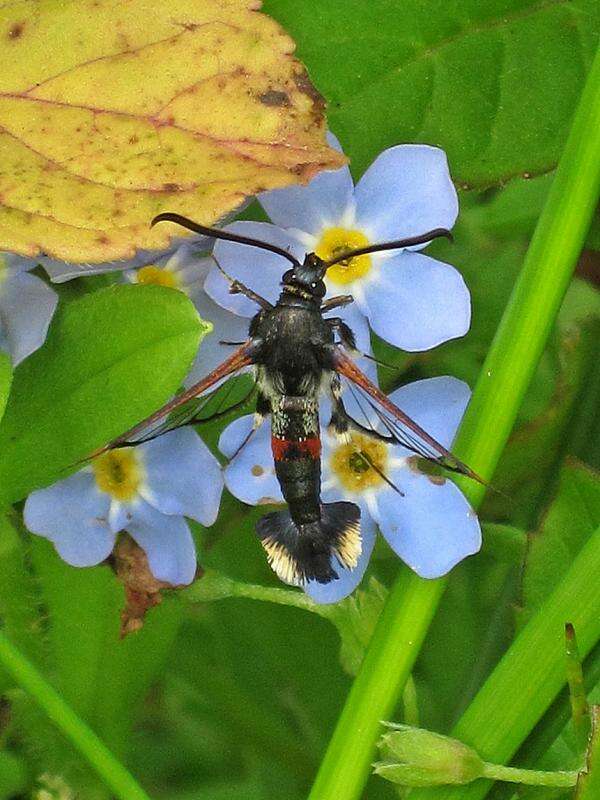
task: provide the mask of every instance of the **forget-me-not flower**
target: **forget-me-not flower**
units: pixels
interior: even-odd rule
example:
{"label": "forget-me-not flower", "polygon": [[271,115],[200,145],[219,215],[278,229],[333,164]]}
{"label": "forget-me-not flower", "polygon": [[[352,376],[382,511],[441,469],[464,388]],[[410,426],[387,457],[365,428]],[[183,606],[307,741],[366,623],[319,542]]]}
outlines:
{"label": "forget-me-not flower", "polygon": [[[303,588],[317,603],[336,602],[351,593],[361,581],[373,549],[377,526],[395,553],[418,574],[425,578],[436,578],[445,574],[461,560],[479,550],[481,543],[481,533],[477,516],[456,485],[443,476],[421,471],[418,456],[399,445],[391,445],[352,431],[344,442],[329,434],[323,435],[321,502],[333,502],[343,499],[356,503],[361,509],[362,552],[357,566],[351,570],[342,567],[335,561],[331,564],[340,577],[326,585],[311,581]],[[283,502],[273,464],[268,425],[261,426],[242,449],[234,456],[252,426],[252,416],[245,416],[231,423],[222,434],[219,444],[221,451],[232,459],[225,471],[225,484],[231,493],[244,502],[252,505]],[[470,392],[466,384],[452,377],[438,377],[412,383],[391,392],[390,399],[446,447],[450,446],[469,400]]]}
{"label": "forget-me-not flower", "polygon": [[175,585],[189,584],[195,577],[196,555],[193,539],[185,516],[194,519],[206,527],[212,525],[217,517],[223,485],[222,471],[217,461],[197,434],[190,428],[181,428],[134,447],[111,450],[96,458],[89,466],[52,486],[33,492],[25,502],[24,521],[29,530],[52,541],[61,558],[71,565],[81,567],[97,565],[112,552],[118,532],[126,531],[146,553],[151,572],[159,580]]}
{"label": "forget-me-not flower", "polygon": [[212,329],[203,339],[193,364],[183,384],[188,388],[217,367],[232,351],[220,341],[244,341],[248,334],[248,321],[218,305],[204,292],[204,283],[209,272],[214,265],[213,257],[200,254],[195,244],[183,244],[172,254],[160,258],[154,263],[135,269],[130,269],[125,272],[126,279],[133,283],[161,285],[179,290],[189,296],[201,318],[212,323]]}
{"label": "forget-me-not flower", "polygon": [[[271,243],[288,250],[300,260],[311,250],[327,261],[347,249],[357,249],[371,244],[421,235],[436,228],[452,229],[458,213],[457,195],[449,173],[445,153],[438,148],[425,145],[398,145],[381,152],[354,188],[348,167],[321,173],[306,186],[293,186],[263,193],[257,197],[273,223],[237,221],[225,229]],[[427,245],[360,256],[330,267],[326,275],[327,296],[351,294],[359,311],[378,335],[392,344],[407,351],[421,351],[465,334],[470,326],[470,294],[461,276],[454,267],[418,252]],[[285,268],[279,255],[229,242],[217,241],[213,253],[223,270],[272,302],[277,299],[281,277]],[[246,317],[256,313],[256,306],[245,296],[229,294],[227,281],[215,266],[208,275],[204,289],[223,307]],[[335,314],[346,318],[347,309],[340,309]],[[330,144],[340,146],[330,134]]]}
{"label": "forget-me-not flower", "polygon": [[125,281],[138,284],[163,286],[181,291],[189,297],[203,320],[212,322],[212,329],[203,339],[193,365],[184,382],[187,388],[218,366],[230,352],[220,341],[244,341],[247,337],[249,321],[217,305],[203,289],[206,278],[215,263],[211,256],[206,255],[207,239],[189,241],[168,252],[154,254],[142,253],[130,261],[107,262],[88,266],[69,263],[43,257],[40,262],[53,281],[61,283],[82,276],[121,272]]}
{"label": "forget-me-not flower", "polygon": [[57,294],[39,278],[28,272],[36,264],[30,260],[7,254],[0,254],[0,349],[9,353],[15,366],[40,347],[45,340],[50,323],[58,301]]}

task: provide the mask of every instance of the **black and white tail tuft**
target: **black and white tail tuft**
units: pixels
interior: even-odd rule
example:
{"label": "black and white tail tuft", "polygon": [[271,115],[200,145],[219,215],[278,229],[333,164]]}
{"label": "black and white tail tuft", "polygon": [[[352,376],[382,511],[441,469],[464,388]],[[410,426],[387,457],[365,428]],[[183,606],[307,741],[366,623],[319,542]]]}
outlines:
{"label": "black and white tail tuft", "polygon": [[342,567],[352,569],[356,566],[362,549],[360,529],[360,509],[354,504],[347,501],[321,505],[321,520],[298,525],[294,523],[288,511],[273,512],[264,516],[257,524],[257,533],[267,554],[268,561],[279,578],[287,584],[301,586],[311,579],[324,584],[339,577],[333,565],[337,562]]}

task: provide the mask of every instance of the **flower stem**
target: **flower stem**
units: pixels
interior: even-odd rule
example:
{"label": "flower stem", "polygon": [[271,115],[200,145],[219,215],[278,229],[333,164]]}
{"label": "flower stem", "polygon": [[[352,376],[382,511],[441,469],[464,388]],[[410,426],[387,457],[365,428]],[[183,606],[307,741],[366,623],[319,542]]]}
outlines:
{"label": "flower stem", "polygon": [[484,776],[490,779],[526,785],[549,787],[563,787],[568,788],[576,785],[578,777],[578,771],[551,771],[531,770],[505,766],[484,762]]}
{"label": "flower stem", "polygon": [[[485,478],[491,477],[514,423],[524,395],[533,376],[577,261],[597,201],[600,184],[600,53],[593,64],[543,212],[537,225],[521,272],[481,372],[474,394],[453,449],[457,456]],[[361,669],[350,692],[311,792],[310,800],[352,800],[360,797],[369,774],[381,720],[391,716],[445,588],[446,580],[425,581],[413,576],[409,581],[401,579],[392,590],[379,620]],[[460,480],[461,486],[474,506],[479,506],[485,487]]]}
{"label": "flower stem", "polygon": [[27,693],[31,695],[48,716],[86,759],[116,796],[122,800],[151,800],[125,768],[114,756],[94,732],[75,713],[65,702],[56,690],[46,681],[42,675],[9,640],[0,630],[0,664]]}
{"label": "flower stem", "polygon": [[325,617],[331,616],[328,606],[320,606],[315,603],[305,594],[296,590],[289,590],[278,587],[272,587],[238,581],[212,569],[205,571],[200,580],[196,581],[190,588],[186,589],[182,596],[187,600],[193,602],[209,602],[234,597],[251,599],[296,607],[304,610],[308,610]]}

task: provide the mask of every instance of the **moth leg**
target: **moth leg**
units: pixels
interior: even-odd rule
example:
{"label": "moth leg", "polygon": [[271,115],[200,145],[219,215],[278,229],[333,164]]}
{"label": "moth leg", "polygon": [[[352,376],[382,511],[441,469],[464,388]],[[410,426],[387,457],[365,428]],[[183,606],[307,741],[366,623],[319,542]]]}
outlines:
{"label": "moth leg", "polygon": [[[384,435],[373,429],[365,427],[356,421],[347,411],[340,396],[341,392],[341,383],[336,373],[331,381],[331,392],[333,400],[333,406],[331,418],[328,427],[340,441],[346,444],[350,441],[349,430],[353,429],[370,438],[387,444],[394,443],[393,437]],[[373,469],[383,480],[401,496],[405,495],[376,464],[366,451],[361,449],[356,453],[362,460],[367,468]]]}
{"label": "moth leg", "polygon": [[252,426],[250,430],[229,460],[232,461],[236,458],[242,450],[248,443],[254,434],[260,427],[263,423],[266,417],[270,412],[270,404],[267,398],[259,391],[257,398],[256,408]]}
{"label": "moth leg", "polygon": [[334,374],[331,381],[332,412],[330,420],[327,427],[336,437],[343,441],[348,441],[348,430],[354,430],[378,441],[382,441],[388,443],[393,443],[393,437],[381,433],[373,429],[362,425],[351,416],[346,409],[341,396],[342,391],[341,382],[338,375]]}
{"label": "moth leg", "polygon": [[346,439],[348,435],[348,430],[353,430],[377,441],[383,442],[387,444],[395,444],[395,439],[390,435],[383,434],[378,431],[363,425],[354,419],[347,411],[341,399],[334,404],[330,421],[328,427],[341,439]]}
{"label": "moth leg", "polygon": [[265,311],[272,309],[273,305],[267,300],[249,288],[239,281],[235,279],[231,280],[229,291],[230,294],[242,294],[255,302]]}
{"label": "moth leg", "polygon": [[336,296],[323,301],[320,309],[322,313],[341,307],[345,306],[353,302],[354,299],[352,295],[339,295],[341,296]]}
{"label": "moth leg", "polygon": [[363,357],[375,363],[379,366],[394,370],[394,366],[386,363],[369,354],[357,349],[354,333],[348,325],[340,318],[332,318],[325,320],[339,339],[339,343],[356,357]]}
{"label": "moth leg", "polygon": [[356,342],[354,334],[350,327],[339,317],[333,317],[325,320],[328,325],[331,329],[338,337],[341,344],[348,350],[356,354]]}

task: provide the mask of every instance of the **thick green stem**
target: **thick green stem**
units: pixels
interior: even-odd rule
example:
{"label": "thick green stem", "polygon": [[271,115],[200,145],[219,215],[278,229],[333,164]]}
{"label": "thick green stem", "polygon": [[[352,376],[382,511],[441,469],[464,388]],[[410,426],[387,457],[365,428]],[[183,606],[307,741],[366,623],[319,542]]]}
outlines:
{"label": "thick green stem", "polygon": [[[545,207],[537,226],[520,275],[485,363],[454,448],[455,453],[486,478],[491,477],[514,423],[522,400],[536,368],[575,266],[597,201],[600,182],[600,58],[598,54],[591,70]],[[390,716],[411,670],[445,587],[445,580],[427,582],[414,577],[395,586],[382,613],[361,669],[351,690],[310,795],[310,800],[351,800],[360,796],[370,771],[380,720]],[[478,484],[460,482],[474,507],[480,503],[484,489]]]}
{"label": "thick green stem", "polygon": [[[580,651],[585,657],[600,638],[600,594],[598,590],[598,575],[600,571],[600,528],[598,528],[580,552],[562,581],[522,631],[476,696],[453,730],[452,735],[476,749],[483,759],[497,763],[504,763],[511,757],[556,696],[566,681],[563,635],[565,620],[571,620],[577,630]],[[491,784],[483,780],[459,790],[449,787],[443,790],[420,790],[411,794],[411,800],[479,800],[487,794]]]}
{"label": "thick green stem", "polygon": [[37,703],[87,760],[115,795],[122,800],[151,800],[125,768],[98,737],[74,712],[51,685],[47,683],[42,675],[0,631],[0,664],[12,677]]}

